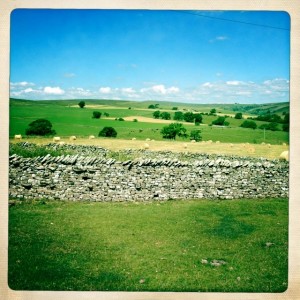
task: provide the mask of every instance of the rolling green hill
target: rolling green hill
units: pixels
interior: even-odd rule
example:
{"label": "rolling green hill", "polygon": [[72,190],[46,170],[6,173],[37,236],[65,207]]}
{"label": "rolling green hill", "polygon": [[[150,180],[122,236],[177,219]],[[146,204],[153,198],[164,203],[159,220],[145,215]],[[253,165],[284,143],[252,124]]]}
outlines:
{"label": "rolling green hill", "polygon": [[[92,135],[98,136],[99,131],[105,126],[112,126],[118,131],[118,138],[131,139],[134,137],[138,139],[144,139],[148,138],[158,140],[163,140],[160,131],[167,124],[158,122],[153,117],[153,112],[157,110],[170,112],[172,119],[176,110],[208,113],[214,107],[219,115],[230,115],[226,120],[230,123],[228,128],[207,126],[218,116],[203,115],[203,124],[196,126],[192,123],[183,123],[189,132],[194,129],[200,129],[202,134],[203,140],[208,140],[235,143],[259,143],[264,142],[274,144],[288,143],[289,137],[288,132],[278,131],[275,132],[242,128],[240,126],[244,120],[239,120],[232,117],[239,111],[246,115],[255,116],[254,112],[268,111],[289,112],[289,103],[267,104],[257,105],[225,104],[196,104],[169,102],[145,101],[141,102],[114,100],[84,100],[86,104],[85,108],[81,109],[78,105],[80,99],[72,100],[51,100],[35,101],[14,99],[10,99],[10,129],[9,134],[11,138],[16,134],[21,134],[24,136],[29,123],[37,119],[42,118],[48,119],[52,123],[54,128],[59,136],[67,136],[74,135],[82,137]],[[102,112],[102,117],[99,119],[92,119],[93,110]],[[138,122],[128,121],[115,121],[119,118],[135,118]],[[158,104],[156,109],[148,109],[149,104]],[[258,126],[266,122],[256,121]],[[110,115],[107,117],[103,117],[104,112]],[[177,110],[173,109],[175,106]],[[168,122],[175,122],[171,120]]]}

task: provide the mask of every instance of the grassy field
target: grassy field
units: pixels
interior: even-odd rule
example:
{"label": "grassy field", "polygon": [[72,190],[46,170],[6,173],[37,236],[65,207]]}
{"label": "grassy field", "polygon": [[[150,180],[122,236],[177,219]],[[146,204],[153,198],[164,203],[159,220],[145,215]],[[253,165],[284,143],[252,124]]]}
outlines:
{"label": "grassy field", "polygon": [[177,291],[228,292],[282,292],[287,289],[288,275],[288,199],[266,199],[264,200],[246,200],[212,201],[203,200],[138,203],[92,203],[70,202],[20,202],[11,207],[9,213],[9,287],[15,290],[40,290],[125,291]]}
{"label": "grassy field", "polygon": [[[130,139],[135,138],[141,140],[148,138],[158,140],[163,140],[160,131],[166,124],[160,123],[156,123],[152,116],[154,109],[148,109],[148,102],[108,101],[86,101],[87,105],[84,109],[80,109],[77,105],[78,101],[31,101],[11,100],[10,105],[10,138],[17,134],[21,134],[24,136],[29,123],[39,118],[46,118],[51,122],[58,135],[65,137],[73,135],[80,137],[86,137],[90,135],[98,136],[99,131],[106,126],[114,127],[118,133],[117,138],[124,139]],[[203,118],[203,125],[199,126],[192,124],[185,123],[184,125],[189,132],[194,129],[200,129],[203,140],[209,140],[227,143],[261,143],[280,144],[289,142],[289,133],[281,131],[272,132],[268,131],[247,129],[239,127],[243,121],[232,118],[227,118],[230,123],[229,128],[220,128],[207,126],[218,117],[205,115]],[[186,109],[208,112],[213,106],[206,105],[186,105]],[[91,114],[96,110],[109,113],[109,118],[93,119]],[[219,107],[218,112],[221,114],[234,114],[235,112],[228,109],[231,107]],[[171,111],[173,104],[160,103],[160,111]],[[116,121],[115,118],[136,118],[139,122],[127,121]],[[146,118],[153,121],[142,122]],[[265,123],[257,121],[257,126]],[[183,109],[183,104],[179,104],[178,107]],[[174,116],[174,112],[170,114]]]}

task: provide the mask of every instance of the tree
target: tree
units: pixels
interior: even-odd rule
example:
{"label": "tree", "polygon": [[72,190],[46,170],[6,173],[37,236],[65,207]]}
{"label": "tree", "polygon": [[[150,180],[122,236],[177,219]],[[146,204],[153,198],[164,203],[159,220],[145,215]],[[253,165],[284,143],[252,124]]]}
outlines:
{"label": "tree", "polygon": [[102,116],[101,112],[97,111],[94,111],[93,114],[93,118],[99,119],[100,117],[101,119],[101,114]]}
{"label": "tree", "polygon": [[107,137],[116,137],[117,135],[117,131],[112,127],[105,127],[99,132],[98,136]]}
{"label": "tree", "polygon": [[52,125],[51,122],[45,119],[37,119],[29,124],[29,128],[26,129],[26,135],[39,135],[43,136],[52,135],[56,134],[55,130],[52,129]]}
{"label": "tree", "polygon": [[241,112],[239,112],[235,114],[235,119],[242,119],[243,117]]}
{"label": "tree", "polygon": [[214,108],[210,110],[210,114],[213,115],[217,114],[216,113],[216,109]]}
{"label": "tree", "polygon": [[178,110],[178,107],[172,107],[172,110]]}
{"label": "tree", "polygon": [[181,121],[184,119],[184,115],[183,112],[177,111],[176,111],[173,118],[174,120]]}
{"label": "tree", "polygon": [[257,126],[256,122],[250,120],[246,120],[239,126],[245,128],[249,128],[256,129],[257,127]]}
{"label": "tree", "polygon": [[162,112],[160,115],[161,118],[165,120],[170,120],[171,118],[171,116],[169,112]]}
{"label": "tree", "polygon": [[84,108],[85,104],[85,102],[84,101],[80,101],[78,104],[80,108]]}
{"label": "tree", "polygon": [[163,138],[170,139],[176,139],[176,136],[183,137],[187,137],[186,130],[181,123],[171,123],[170,125],[163,127],[160,133],[162,134]]}
{"label": "tree", "polygon": [[102,114],[106,117],[109,117],[109,113],[105,112]]}
{"label": "tree", "polygon": [[223,116],[219,116],[216,120],[212,121],[212,125],[224,126],[228,126],[229,124],[230,123],[225,121],[226,119],[227,118]]}
{"label": "tree", "polygon": [[202,130],[192,130],[190,134],[190,140],[195,140],[197,142],[202,140],[201,131]]}
{"label": "tree", "polygon": [[198,113],[196,114],[194,114],[194,121],[196,125],[200,125],[198,124],[202,123],[202,114]]}
{"label": "tree", "polygon": [[193,123],[194,121],[194,114],[191,112],[186,112],[184,115],[184,119],[186,122],[190,122]]}
{"label": "tree", "polygon": [[160,111],[159,110],[154,112],[153,111],[153,116],[155,119],[159,119],[160,115]]}

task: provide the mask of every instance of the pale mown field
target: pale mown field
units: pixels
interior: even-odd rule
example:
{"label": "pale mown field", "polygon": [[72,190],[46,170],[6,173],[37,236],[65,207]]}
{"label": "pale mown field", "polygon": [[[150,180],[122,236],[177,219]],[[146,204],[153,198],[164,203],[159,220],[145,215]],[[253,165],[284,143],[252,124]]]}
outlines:
{"label": "pale mown field", "polygon": [[[186,152],[230,155],[256,157],[263,157],[269,159],[277,159],[283,151],[285,151],[289,149],[288,145],[253,144],[245,143],[220,143],[208,141],[193,143],[189,141],[185,142],[179,141],[158,141],[152,140],[148,141],[105,138],[97,138],[92,139],[86,138],[78,138],[71,142],[68,137],[64,138],[61,138],[61,142],[68,144],[81,145],[88,145],[99,146],[114,151],[125,149],[144,149],[146,148],[152,151],[163,151]],[[21,141],[35,143],[41,145],[53,142],[53,138],[23,138]],[[11,140],[11,142],[21,142],[18,140]]]}

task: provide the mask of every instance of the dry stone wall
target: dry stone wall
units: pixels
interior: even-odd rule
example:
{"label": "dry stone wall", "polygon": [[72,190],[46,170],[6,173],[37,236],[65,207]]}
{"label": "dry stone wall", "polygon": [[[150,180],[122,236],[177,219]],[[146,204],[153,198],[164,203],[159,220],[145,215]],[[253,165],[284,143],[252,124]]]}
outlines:
{"label": "dry stone wall", "polygon": [[126,150],[129,154],[138,158],[122,161],[108,157],[109,151],[101,148],[89,152],[79,149],[77,153],[55,157],[48,155],[42,157],[24,158],[15,154],[10,156],[9,193],[12,199],[36,199],[85,201],[143,201],[181,199],[228,199],[243,198],[288,197],[288,179],[289,169],[288,162],[283,161],[225,156],[215,156],[187,153],[159,152]]}

